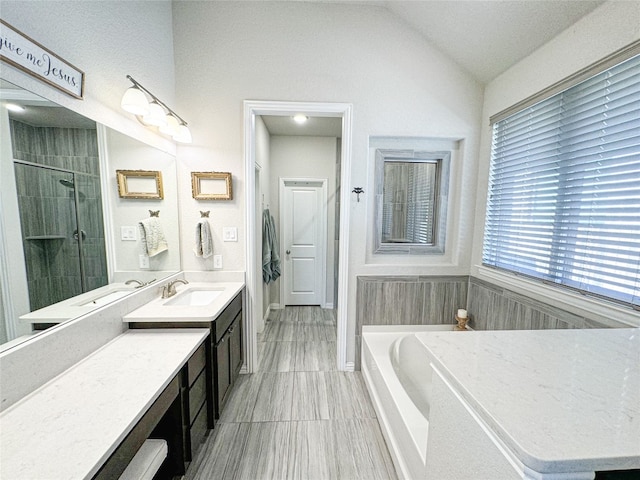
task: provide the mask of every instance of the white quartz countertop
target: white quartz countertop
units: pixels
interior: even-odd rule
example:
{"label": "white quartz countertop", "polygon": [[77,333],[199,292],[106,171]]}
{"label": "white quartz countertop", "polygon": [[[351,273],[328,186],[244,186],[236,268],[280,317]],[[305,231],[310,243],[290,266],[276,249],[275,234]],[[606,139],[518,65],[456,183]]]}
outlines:
{"label": "white quartz countertop", "polygon": [[[124,322],[170,322],[174,323],[187,322],[205,322],[214,320],[245,286],[244,282],[191,282],[187,284],[177,284],[176,289],[176,296],[166,299],[158,298],[122,317]],[[172,305],[174,301],[189,290],[218,290],[222,292],[212,302],[206,305],[195,306],[187,305]]]}
{"label": "white quartz countertop", "polygon": [[500,331],[442,332],[417,333],[416,337],[425,345],[434,364],[457,389],[462,396],[527,467],[539,472],[558,472],[595,471],[640,468],[640,328],[630,329],[581,330]]}
{"label": "white quartz countertop", "polygon": [[209,334],[207,329],[178,329],[152,330],[129,330],[0,414],[0,478],[34,480],[79,479],[92,478]]}

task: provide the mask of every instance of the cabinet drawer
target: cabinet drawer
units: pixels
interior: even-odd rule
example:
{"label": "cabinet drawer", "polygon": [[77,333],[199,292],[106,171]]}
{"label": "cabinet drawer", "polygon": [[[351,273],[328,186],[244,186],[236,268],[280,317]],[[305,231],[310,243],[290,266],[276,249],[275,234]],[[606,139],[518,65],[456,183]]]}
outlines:
{"label": "cabinet drawer", "polygon": [[205,368],[206,362],[206,354],[205,343],[203,343],[188,361],[188,385],[191,386],[199,375],[201,371]]}
{"label": "cabinet drawer", "polygon": [[206,373],[202,372],[189,390],[189,416],[190,414],[189,423],[192,425],[196,416],[199,412],[203,404],[206,400]]}
{"label": "cabinet drawer", "polygon": [[192,461],[195,458],[198,452],[204,441],[207,430],[207,408],[202,408],[198,414],[190,429],[191,459]]}
{"label": "cabinet drawer", "polygon": [[242,309],[242,292],[240,292],[231,302],[219,316],[215,321],[215,333],[214,344],[219,342],[224,334],[238,314]]}

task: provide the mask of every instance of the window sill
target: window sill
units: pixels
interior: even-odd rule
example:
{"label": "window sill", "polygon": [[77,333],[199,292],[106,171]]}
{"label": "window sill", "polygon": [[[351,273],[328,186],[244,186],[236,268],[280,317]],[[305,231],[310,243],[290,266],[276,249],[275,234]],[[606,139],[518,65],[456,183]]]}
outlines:
{"label": "window sill", "polygon": [[630,308],[592,298],[569,291],[555,288],[511,274],[478,265],[478,277],[482,280],[497,284],[501,287],[513,290],[520,294],[545,301],[555,306],[588,318],[593,318],[602,323],[615,327],[622,325],[630,327],[640,327],[640,313]]}

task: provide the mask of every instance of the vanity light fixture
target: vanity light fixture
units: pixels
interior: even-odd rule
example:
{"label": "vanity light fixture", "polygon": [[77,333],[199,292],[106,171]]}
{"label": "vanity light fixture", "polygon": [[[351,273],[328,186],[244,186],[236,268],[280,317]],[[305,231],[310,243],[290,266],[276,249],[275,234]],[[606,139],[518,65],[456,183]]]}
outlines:
{"label": "vanity light fixture", "polygon": [[293,116],[293,120],[297,123],[299,124],[303,124],[307,122],[308,118],[306,115],[301,114],[297,114]]}
{"label": "vanity light fixture", "polygon": [[[129,75],[127,77],[133,84],[125,93],[121,102],[121,106],[124,110],[137,116],[138,120],[146,126],[150,126],[159,127],[159,132],[172,137],[174,141],[181,143],[192,143],[192,137],[186,122],[164,103]],[[150,97],[151,101],[147,98]]]}
{"label": "vanity light fixture", "polygon": [[14,112],[21,112],[25,111],[25,108],[22,106],[16,104],[10,103],[6,103],[5,106],[7,109],[8,110]]}

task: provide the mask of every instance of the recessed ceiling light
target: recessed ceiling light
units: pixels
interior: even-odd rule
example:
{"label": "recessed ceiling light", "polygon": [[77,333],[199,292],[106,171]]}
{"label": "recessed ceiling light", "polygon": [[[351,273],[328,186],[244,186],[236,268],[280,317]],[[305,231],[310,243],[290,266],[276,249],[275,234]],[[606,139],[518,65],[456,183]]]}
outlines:
{"label": "recessed ceiling light", "polygon": [[296,123],[301,124],[305,123],[308,119],[308,117],[304,115],[300,114],[298,114],[294,116],[293,119]]}
{"label": "recessed ceiling light", "polygon": [[6,103],[5,105],[8,110],[15,112],[21,112],[25,110],[25,108],[19,105],[10,103]]}

